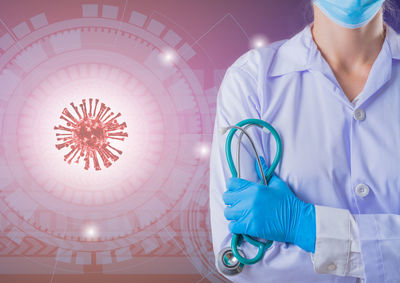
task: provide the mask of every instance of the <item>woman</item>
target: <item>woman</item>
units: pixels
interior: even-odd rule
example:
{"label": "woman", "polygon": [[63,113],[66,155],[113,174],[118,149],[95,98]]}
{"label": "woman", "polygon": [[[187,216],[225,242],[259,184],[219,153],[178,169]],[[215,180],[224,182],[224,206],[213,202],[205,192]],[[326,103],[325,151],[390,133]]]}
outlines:
{"label": "woman", "polygon": [[[274,43],[268,47],[251,50],[243,55],[227,70],[218,95],[211,163],[210,202],[213,242],[215,255],[230,244],[232,232],[275,241],[259,263],[247,266],[237,275],[228,277],[231,281],[244,282],[400,282],[400,52],[400,36],[390,27],[383,22],[382,1],[364,0],[313,0],[314,21],[291,39]],[[231,178],[224,154],[225,136],[219,135],[219,129],[248,118],[259,118],[272,124],[281,135],[283,143],[282,159],[267,187],[262,185],[254,166],[255,155],[244,137],[241,159],[243,179]],[[275,144],[272,136],[255,129],[250,131],[258,150],[265,158],[265,164],[270,164],[275,154]],[[246,242],[240,246],[249,258],[254,256],[257,249]]]}

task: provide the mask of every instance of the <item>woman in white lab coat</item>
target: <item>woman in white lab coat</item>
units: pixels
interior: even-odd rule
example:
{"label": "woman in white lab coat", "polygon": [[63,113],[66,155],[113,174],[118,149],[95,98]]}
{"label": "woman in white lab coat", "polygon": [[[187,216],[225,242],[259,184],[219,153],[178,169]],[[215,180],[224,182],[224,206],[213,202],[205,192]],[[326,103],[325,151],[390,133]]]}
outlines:
{"label": "woman in white lab coat", "polygon": [[[227,276],[230,280],[240,282],[354,282],[362,280],[366,282],[399,282],[400,272],[400,36],[383,21],[383,1],[363,0],[313,0],[314,21],[292,38],[246,52],[228,68],[218,93],[216,118],[210,167],[210,203],[213,243],[216,256],[225,246],[229,248],[232,232],[275,241],[257,264],[245,266],[242,272],[234,276]],[[254,164],[255,157],[247,140],[243,137],[243,152],[241,156],[242,179],[232,178],[224,155],[225,136],[221,135],[219,129],[249,118],[259,118],[271,124],[278,130],[283,142],[282,160],[268,186],[261,185]],[[257,150],[265,157],[265,166],[270,166],[275,154],[274,137],[257,129],[250,129]],[[248,257],[254,256],[258,249],[245,242],[240,247]]]}

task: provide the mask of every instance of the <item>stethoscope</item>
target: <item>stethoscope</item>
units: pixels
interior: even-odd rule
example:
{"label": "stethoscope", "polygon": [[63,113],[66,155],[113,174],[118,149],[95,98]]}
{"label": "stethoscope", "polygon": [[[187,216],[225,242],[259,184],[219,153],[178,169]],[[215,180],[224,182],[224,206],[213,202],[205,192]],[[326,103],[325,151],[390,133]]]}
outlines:
{"label": "stethoscope", "polygon": [[[249,140],[256,156],[257,162],[264,184],[267,185],[274,172],[275,169],[281,159],[282,149],[282,145],[280,137],[277,131],[268,123],[259,119],[246,119],[236,124],[222,129],[221,133],[224,134],[229,130],[226,140],[225,147],[225,152],[227,160],[232,177],[236,177],[240,178],[240,154],[241,140],[244,134]],[[228,247],[221,250],[217,256],[216,263],[217,268],[220,273],[231,276],[240,273],[243,269],[244,265],[250,265],[256,263],[262,259],[266,250],[272,245],[273,241],[267,240],[266,242],[258,241],[247,235],[233,234],[231,241],[231,248]],[[256,126],[262,128],[263,132],[270,133],[274,136],[276,144],[276,152],[275,157],[271,165],[264,176],[264,174],[261,162],[253,140],[248,133],[247,130],[251,126]],[[244,252],[238,248],[243,241],[243,239],[259,249],[255,257],[251,258],[246,258]],[[238,138],[237,160],[238,172],[233,161],[231,147],[233,137],[238,130],[241,132]]]}

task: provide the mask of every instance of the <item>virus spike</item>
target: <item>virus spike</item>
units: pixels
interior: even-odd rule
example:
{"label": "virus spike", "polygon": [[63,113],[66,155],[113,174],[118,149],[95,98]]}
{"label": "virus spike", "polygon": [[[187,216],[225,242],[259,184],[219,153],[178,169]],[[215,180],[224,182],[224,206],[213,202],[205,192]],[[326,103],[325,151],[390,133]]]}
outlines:
{"label": "virus spike", "polygon": [[89,113],[89,117],[92,117],[92,103],[93,99],[91,97],[89,100],[90,108]]}
{"label": "virus spike", "polygon": [[93,151],[92,159],[93,159],[95,170],[101,170],[97,156],[96,151]]}
{"label": "virus spike", "polygon": [[64,115],[74,122],[73,125],[74,123],[76,124],[78,122],[73,115],[69,112],[67,108],[64,108],[62,114]]}
{"label": "virus spike", "polygon": [[[89,113],[86,104],[86,99],[82,99],[82,104],[79,104],[83,115],[73,103],[69,103],[79,117],[77,120],[65,107],[60,118],[67,126],[62,125],[54,126],[54,130],[62,132],[56,132],[57,141],[56,148],[60,150],[69,146],[70,150],[63,158],[69,164],[75,160],[75,163],[79,163],[81,157],[84,161],[84,169],[88,171],[92,164],[95,170],[101,170],[100,158],[105,168],[110,167],[119,157],[109,150],[112,150],[121,156],[122,151],[110,145],[110,140],[115,140],[124,141],[125,137],[128,137],[128,133],[121,131],[127,127],[126,123],[118,123],[116,119],[121,116],[121,112],[112,117],[115,113],[109,112],[111,108],[100,102],[100,108],[97,114],[96,112],[99,99],[95,99],[95,104],[93,110],[93,98],[89,98]],[[97,153],[100,156],[99,160]]]}
{"label": "virus spike", "polygon": [[83,152],[81,150],[81,152],[78,156],[78,157],[75,162],[76,163],[78,164],[81,156],[82,156]]}
{"label": "virus spike", "polygon": [[82,101],[83,103],[78,105],[80,106],[80,107],[84,116],[85,121],[88,117],[86,109],[86,104],[84,99]]}
{"label": "virus spike", "polygon": [[120,158],[114,154],[110,151],[104,146],[102,149],[105,155],[110,158],[114,161],[118,160]]}
{"label": "virus spike", "polygon": [[127,133],[121,132],[118,132],[114,133],[109,133],[108,138],[111,139],[119,140],[124,141],[125,138],[123,138],[128,136],[128,134]]}
{"label": "virus spike", "polygon": [[86,99],[82,99],[83,106],[84,112],[85,117],[87,118],[88,116],[86,104]]}
{"label": "virus spike", "polygon": [[106,107],[108,108],[106,110],[100,118],[101,121],[104,122],[103,119],[103,118],[110,109],[110,107]]}
{"label": "virus spike", "polygon": [[109,132],[110,132],[114,131],[118,129],[114,123],[110,123],[112,124],[107,124],[105,125],[107,128]]}
{"label": "virus spike", "polygon": [[127,127],[126,123],[124,121],[123,123],[119,125],[119,129],[121,129],[121,130]]}
{"label": "virus spike", "polygon": [[115,148],[110,145],[107,146],[114,150],[119,154],[121,155],[122,153],[122,151]]}
{"label": "virus spike", "polygon": [[63,138],[57,138],[58,141],[72,141],[72,137],[65,137]]}
{"label": "virus spike", "polygon": [[85,165],[84,169],[87,170],[89,169],[90,165],[89,151],[86,151],[86,155],[84,159],[85,161]]}
{"label": "virus spike", "polygon": [[75,152],[71,158],[66,162],[69,164],[70,164],[73,159],[79,151],[79,148],[77,148],[71,147],[71,151],[68,154],[64,155],[64,161],[66,161],[67,160],[69,156],[71,156],[72,153]]}
{"label": "virus spike", "polygon": [[64,116],[60,116],[60,119],[62,119],[66,121],[67,122],[67,126],[76,125],[74,123],[69,120],[65,117]]}
{"label": "virus spike", "polygon": [[78,107],[75,106],[74,103],[70,103],[70,104],[73,108],[77,114],[79,118],[79,120],[82,118],[79,112]]}
{"label": "virus spike", "polygon": [[107,121],[107,124],[111,123],[117,118],[121,116],[121,113],[117,113],[119,114],[116,114],[116,116],[112,118],[108,123]]}
{"label": "virus spike", "polygon": [[55,125],[54,130],[61,130],[68,131],[72,132],[73,130],[69,128],[67,128],[63,126],[59,125],[60,126],[56,126]]}
{"label": "virus spike", "polygon": [[115,114],[112,112],[103,120],[103,123],[107,124],[107,122],[106,122],[109,118],[110,117]]}
{"label": "virus spike", "polygon": [[70,164],[71,164],[72,161],[79,152],[79,150],[76,150],[76,151],[71,158],[67,161],[69,165]]}
{"label": "virus spike", "polygon": [[106,108],[105,104],[103,103],[101,103],[100,109],[96,117],[97,120],[100,120],[100,117],[103,113]]}
{"label": "virus spike", "polygon": [[61,144],[57,144],[56,147],[58,150],[62,149],[62,148],[70,146],[69,145],[69,143],[67,142],[65,142]]}
{"label": "virus spike", "polygon": [[103,162],[104,166],[108,168],[110,165],[111,167],[111,163],[104,152],[102,148],[98,150],[98,152]]}
{"label": "virus spike", "polygon": [[124,138],[111,137],[107,137],[110,139],[117,140],[124,141]]}
{"label": "virus spike", "polygon": [[99,99],[96,99],[95,102],[95,106],[93,116],[95,116],[96,112],[97,104],[98,106]]}
{"label": "virus spike", "polygon": [[109,137],[112,136],[122,136],[126,137],[129,135],[127,133],[123,132],[117,132],[115,133],[109,133],[108,137],[109,135]]}

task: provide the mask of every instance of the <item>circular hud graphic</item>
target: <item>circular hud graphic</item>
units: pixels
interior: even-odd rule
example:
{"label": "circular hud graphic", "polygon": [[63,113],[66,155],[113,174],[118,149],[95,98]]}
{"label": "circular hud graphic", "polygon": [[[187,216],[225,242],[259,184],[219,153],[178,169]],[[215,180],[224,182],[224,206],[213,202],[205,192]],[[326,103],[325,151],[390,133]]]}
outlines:
{"label": "circular hud graphic", "polygon": [[[215,88],[205,90],[192,63],[208,60],[202,52],[184,41],[184,37],[166,26],[166,22],[136,11],[120,15],[119,6],[83,4],[81,16],[49,24],[44,12],[11,28],[0,37],[0,83],[2,87],[0,99],[0,170],[2,179],[0,201],[3,229],[9,237],[4,241],[22,256],[53,255],[70,270],[80,265],[110,266],[137,257],[152,257],[175,256],[189,257],[202,275],[216,280],[208,224],[208,159],[202,157],[209,149],[215,105]],[[16,247],[27,244],[41,249],[21,251]],[[198,249],[202,254],[189,252]],[[1,252],[5,257],[11,253]]]}

